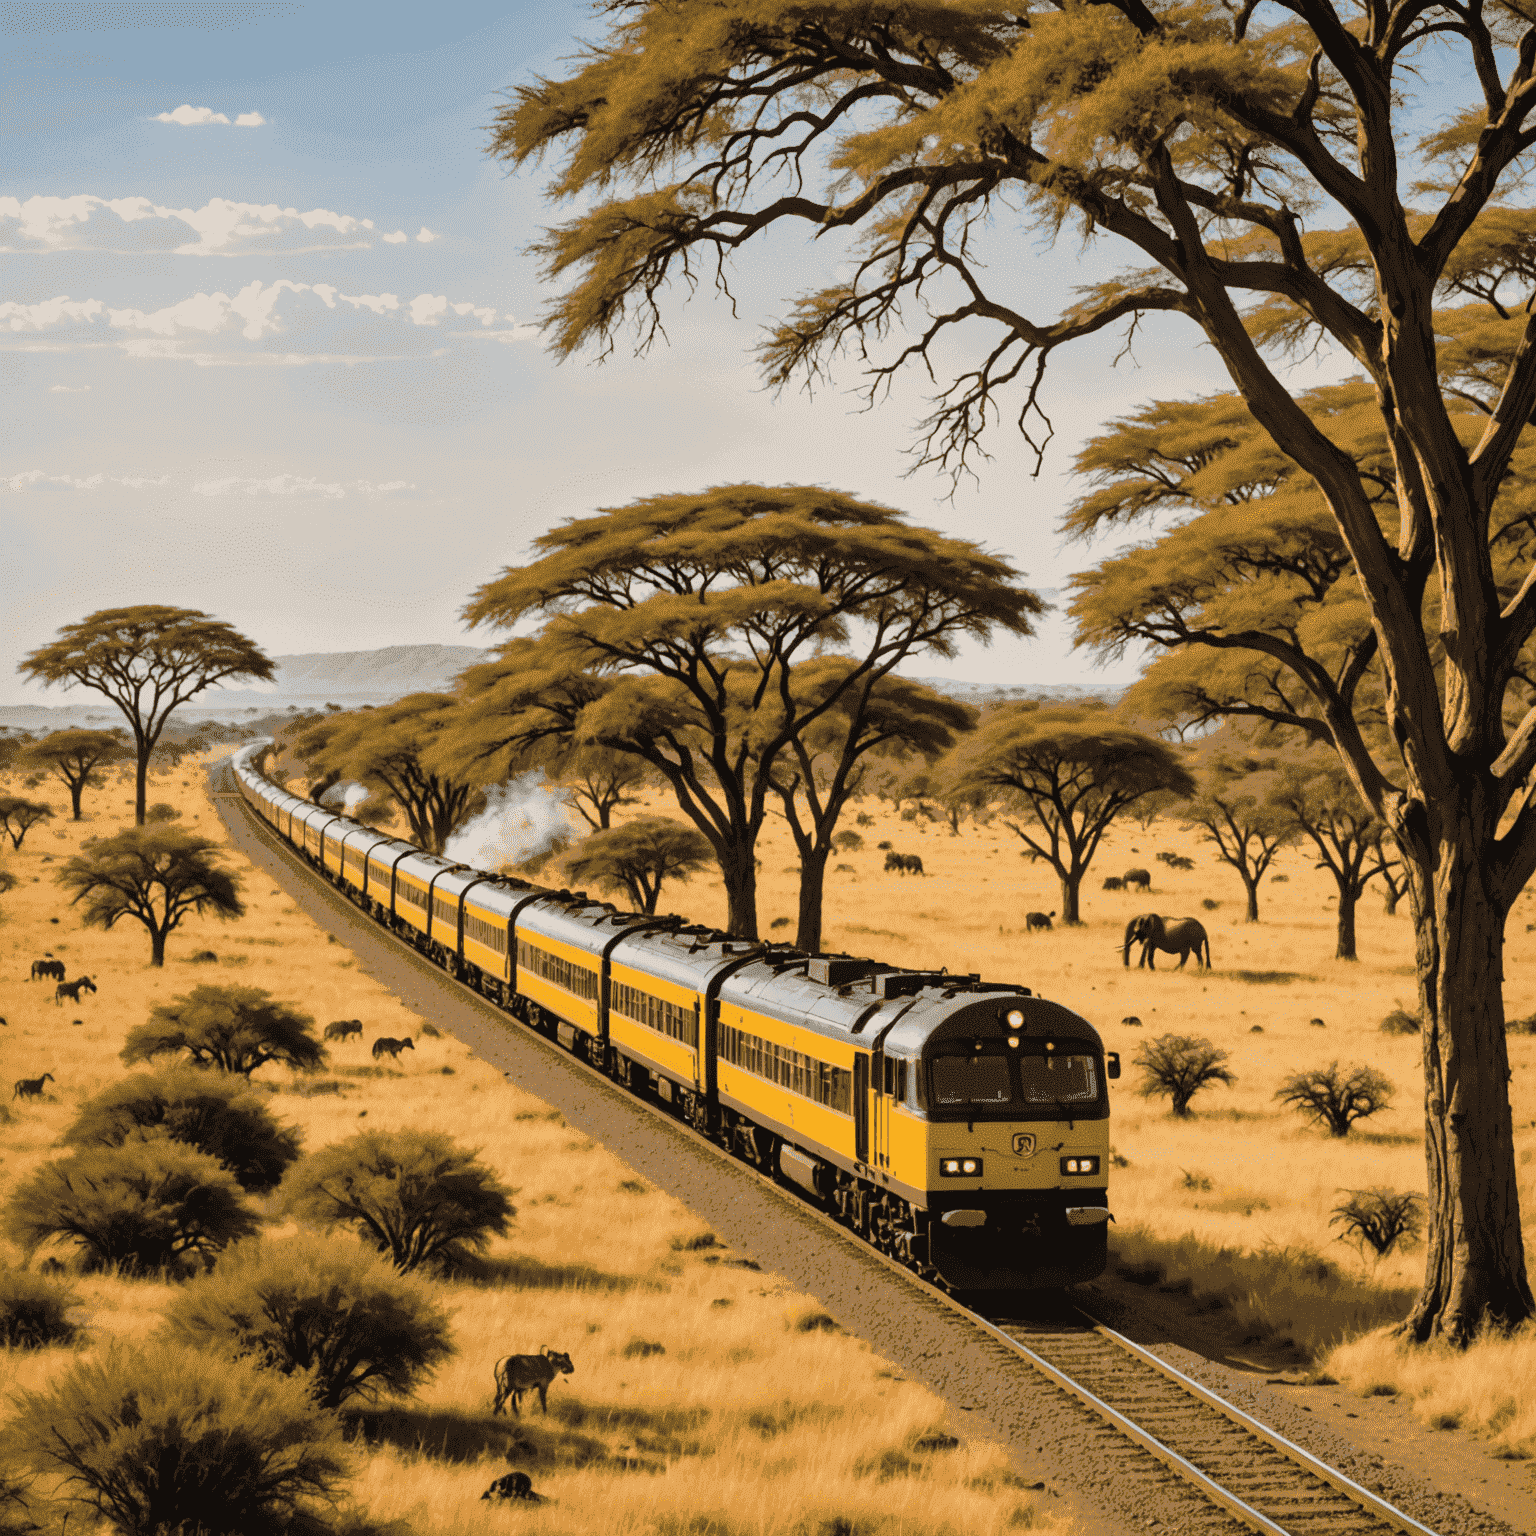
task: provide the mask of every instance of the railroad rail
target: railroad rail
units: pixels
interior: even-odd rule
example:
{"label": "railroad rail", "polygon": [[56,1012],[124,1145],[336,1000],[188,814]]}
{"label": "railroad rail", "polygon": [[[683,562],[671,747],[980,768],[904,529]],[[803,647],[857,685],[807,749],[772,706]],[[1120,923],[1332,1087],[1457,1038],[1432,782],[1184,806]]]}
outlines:
{"label": "railroad rail", "polygon": [[[839,1238],[885,1266],[934,1306],[986,1333],[1003,1359],[1022,1363],[1089,1411],[1100,1427],[1095,1449],[1119,1465],[1140,1454],[1149,1456],[1200,1495],[1209,1518],[1181,1521],[1181,1536],[1220,1536],[1240,1527],[1275,1536],[1433,1536],[1438,1534],[1180,1371],[1149,1350],[1105,1326],[1072,1303],[1045,1308],[1031,1317],[988,1317],[921,1278],[899,1262],[862,1241],[818,1207],[694,1130],[659,1103],[650,1106],[674,1131],[773,1190]],[[216,800],[234,799],[246,823],[321,890],[357,910],[253,813],[238,794],[216,781],[211,785]],[[475,988],[448,977],[410,945],[402,948],[482,1007],[506,1016]],[[606,1091],[634,1098],[595,1066],[550,1045]]]}

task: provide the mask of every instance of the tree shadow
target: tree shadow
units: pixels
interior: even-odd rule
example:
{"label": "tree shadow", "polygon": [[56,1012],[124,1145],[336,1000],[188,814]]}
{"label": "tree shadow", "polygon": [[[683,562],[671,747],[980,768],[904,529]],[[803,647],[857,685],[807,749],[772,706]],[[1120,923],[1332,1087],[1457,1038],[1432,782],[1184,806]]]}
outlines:
{"label": "tree shadow", "polygon": [[1294,983],[1315,983],[1318,979],[1315,975],[1281,970],[1228,970],[1219,974],[1240,982],[1251,985],[1288,985]]}
{"label": "tree shadow", "polygon": [[521,1290],[552,1290],[569,1289],[620,1293],[642,1288],[651,1288],[651,1284],[638,1277],[608,1273],[583,1263],[548,1263],[523,1254],[502,1254],[492,1256],[470,1255],[456,1263],[445,1278],[485,1288],[513,1287]]}

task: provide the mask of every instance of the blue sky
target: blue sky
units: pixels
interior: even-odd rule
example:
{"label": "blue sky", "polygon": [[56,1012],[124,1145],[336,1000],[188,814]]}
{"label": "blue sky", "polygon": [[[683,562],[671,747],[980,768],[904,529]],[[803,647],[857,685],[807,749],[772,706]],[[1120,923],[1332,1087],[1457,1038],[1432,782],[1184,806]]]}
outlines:
{"label": "blue sky", "polygon": [[[1055,538],[1073,448],[1107,418],[1147,398],[1204,392],[1226,382],[1191,326],[1175,319],[1148,327],[1135,360],[1111,367],[1118,340],[1085,346],[1055,363],[1047,399],[1058,433],[1038,479],[1023,445],[1004,429],[989,444],[995,456],[951,500],[948,480],[926,470],[908,478],[905,450],[924,401],[915,375],[873,412],[860,413],[852,364],[816,398],[763,392],[749,349],[798,288],[826,278],[840,252],[792,231],[741,258],[736,311],[706,292],[669,308],[670,344],[639,358],[551,360],[534,327],[548,294],[526,246],[550,218],[537,169],[511,178],[484,151],[500,91],[552,70],[601,24],[584,6],[564,4],[100,4],[65,0],[0,9],[7,88],[0,118],[0,363],[9,423],[0,452],[0,508],[5,535],[0,702],[46,699],[15,678],[16,659],[95,607],[154,601],[204,608],[230,621],[274,654],[417,643],[493,643],[457,620],[463,600],[557,520],[647,494],[739,480],[827,484],[885,502],[1012,556],[1036,588],[1055,589],[1086,557]],[[1000,682],[1125,681],[1132,667],[1097,670],[1056,619],[1034,640],[915,664],[910,670]],[[1053,251],[1000,224],[992,254],[996,281],[1049,301],[1101,269],[1068,238]]]}

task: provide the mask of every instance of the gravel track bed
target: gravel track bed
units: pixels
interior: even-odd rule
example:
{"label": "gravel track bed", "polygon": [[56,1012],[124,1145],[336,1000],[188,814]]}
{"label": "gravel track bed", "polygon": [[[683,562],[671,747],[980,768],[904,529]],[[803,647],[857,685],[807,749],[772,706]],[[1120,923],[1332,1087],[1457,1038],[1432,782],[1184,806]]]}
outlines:
{"label": "gravel track bed", "polygon": [[[891,1263],[690,1130],[658,1113],[501,1012],[394,939],[291,852],[269,840],[268,828],[245,807],[222,763],[210,770],[216,805],[239,851],[287,890],[297,906],[356,954],[358,964],[414,1011],[445,1029],[520,1087],[561,1111],[571,1125],[609,1149],[645,1178],[687,1204],[722,1240],[817,1299],[847,1328],[907,1374],[948,1400],[963,1431],[1007,1445],[1022,1473],[1046,1486],[1090,1534],[1164,1529],[1197,1536],[1232,1536],[1249,1528],[1215,1507],[1156,1460]],[[1512,1528],[1435,1492],[1403,1469],[1389,1466],[1325,1432],[1273,1394],[1236,1380],[1198,1356],[1171,1346],[1159,1351],[1180,1368],[1317,1455],[1445,1536],[1518,1536]]]}

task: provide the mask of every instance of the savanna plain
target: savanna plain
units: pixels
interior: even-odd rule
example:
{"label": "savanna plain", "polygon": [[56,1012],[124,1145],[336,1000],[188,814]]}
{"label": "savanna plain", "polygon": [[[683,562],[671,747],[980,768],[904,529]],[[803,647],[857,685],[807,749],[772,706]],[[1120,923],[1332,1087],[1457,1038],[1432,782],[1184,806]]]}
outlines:
{"label": "savanna plain", "polygon": [[[40,824],[4,862],[18,883],[0,904],[0,1081],[54,1074],[41,1101],[17,1101],[0,1116],[0,1195],[61,1151],[57,1141],[86,1099],[130,1071],[117,1058],[127,1032],[158,1004],[208,981],[260,986],[325,1021],[360,1018],[364,1031],[307,1076],[269,1064],[253,1076],[309,1151],[366,1127],[440,1129],[475,1147],[516,1192],[517,1218],[472,1280],[440,1281],[457,1351],[414,1396],[352,1413],[351,1496],[369,1519],[433,1533],[506,1529],[804,1536],[1068,1528],[1028,1470],[946,1422],[945,1405],[844,1332],[809,1299],[714,1242],[683,1204],[651,1186],[446,1035],[435,1037],[230,846],[224,856],[243,875],[246,916],[229,924],[194,919],[171,938],[164,971],[151,969],[145,932],[127,921],[108,934],[84,928],[51,877],[82,841],[131,823],[130,789],[119,779],[86,798],[86,819]],[[1112,1088],[1112,1270],[1208,1313],[1225,1338],[1361,1394],[1399,1394],[1425,1423],[1468,1430],[1511,1459],[1536,1457],[1536,1330],[1480,1339],[1466,1352],[1400,1350],[1389,1329],[1410,1304],[1423,1256],[1410,1245],[1378,1257],[1345,1241],[1329,1217],[1351,1190],[1424,1188],[1418,1038],[1380,1030],[1389,1012],[1415,1009],[1411,922],[1370,887],[1359,908],[1357,962],[1334,960],[1334,883],[1299,847],[1279,855],[1261,891],[1259,924],[1247,924],[1239,879],[1176,819],[1118,825],[1085,881],[1083,926],[1028,933],[1024,914],[1060,907],[1055,881],[1000,820],[951,829],[870,799],[855,806],[864,846],[840,853],[827,885],[827,946],[890,961],[1016,981],[1084,1014],[1122,1056],[1127,1071]],[[75,1345],[0,1355],[0,1440],[15,1390],[39,1390],[87,1353],[151,1340],[176,1289],[156,1280],[76,1273]],[[1396,1086],[1389,1106],[1337,1139],[1275,1099],[1288,1073],[1333,1062],[1372,1065]],[[1202,1090],[1186,1120],[1138,1094],[1137,1049],[1162,1033],[1203,1036],[1225,1051],[1235,1082]],[[1164,957],[1154,974],[1121,963],[1125,921],[1145,910],[1200,917],[1211,933],[1211,972]],[[490,1416],[494,1359],[548,1345],[569,1352],[576,1368],[517,1421]],[[1536,1238],[1536,1035],[1510,1034],[1511,1084],[1527,1248]],[[760,844],[759,918],[765,935],[791,937],[797,878],[788,830],[771,820]],[[1511,1019],[1536,1014],[1536,895],[1526,893],[1508,922],[1506,1012]],[[151,787],[192,830],[223,837],[202,770],[190,760]],[[26,980],[31,962],[49,952],[100,985],[77,1006],[54,1004],[51,985]],[[706,874],[664,890],[661,906],[706,922],[724,919],[723,888]],[[510,1464],[528,1471],[546,1502],[501,1509],[479,1495]],[[1152,894],[1101,891],[1102,879],[1135,864],[1155,871]],[[398,1067],[369,1064],[367,1044],[380,1035],[415,1038]],[[924,877],[885,874],[883,842],[923,858]],[[9,1248],[5,1263],[38,1265],[46,1255]],[[1192,859],[1189,871],[1155,862],[1160,851]],[[292,1229],[273,1219],[262,1241],[279,1244]],[[668,814],[654,801],[629,814]]]}

